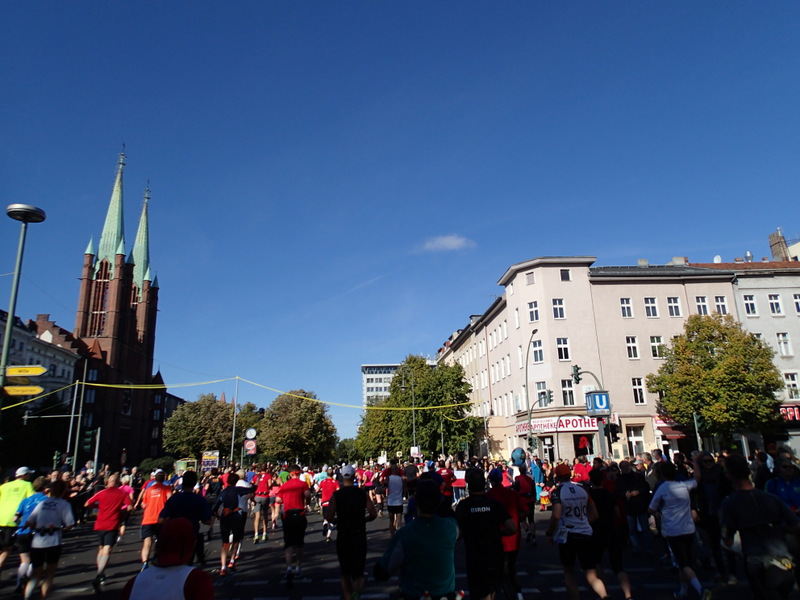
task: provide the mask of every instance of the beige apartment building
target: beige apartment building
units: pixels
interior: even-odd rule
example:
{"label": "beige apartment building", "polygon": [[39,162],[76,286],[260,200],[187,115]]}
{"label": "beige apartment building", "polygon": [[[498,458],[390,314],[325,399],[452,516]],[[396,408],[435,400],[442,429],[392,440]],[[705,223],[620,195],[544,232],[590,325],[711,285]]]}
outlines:
{"label": "beige apartment building", "polygon": [[[597,420],[587,415],[585,393],[602,388],[608,392],[611,405],[610,421],[619,426],[619,439],[609,451],[616,458],[655,448],[674,449],[685,434],[656,416],[656,397],[646,391],[646,376],[659,369],[665,343],[681,332],[687,315],[705,311],[736,312],[733,270],[696,267],[677,257],[668,265],[650,265],[642,260],[638,266],[592,267],[596,257],[539,257],[510,266],[498,281],[505,291],[482,316],[472,316],[466,328],[453,334],[439,354],[439,361],[460,363],[472,388],[473,414],[483,418],[487,429],[482,452],[507,457],[515,447],[526,447],[528,432],[536,441],[537,455],[551,460],[601,452]],[[584,374],[579,384],[573,384],[572,373],[576,364]]]}

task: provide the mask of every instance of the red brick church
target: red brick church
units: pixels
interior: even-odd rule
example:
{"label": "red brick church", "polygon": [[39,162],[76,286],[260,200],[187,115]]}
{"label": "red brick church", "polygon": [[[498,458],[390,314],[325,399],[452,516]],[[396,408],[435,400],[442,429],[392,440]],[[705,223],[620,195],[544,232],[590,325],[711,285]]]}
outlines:
{"label": "red brick church", "polygon": [[[149,189],[145,189],[142,210],[135,239],[130,252],[126,254],[123,213],[123,173],[126,155],[120,154],[113,188],[104,226],[97,248],[91,239],[84,254],[75,327],[71,333],[50,320],[48,315],[38,315],[36,325],[39,336],[46,330],[53,336],[52,343],[70,348],[82,357],[75,366],[75,377],[91,383],[110,385],[110,387],[86,385],[79,407],[82,413],[79,436],[84,436],[86,431],[100,429],[99,463],[109,463],[113,468],[136,465],[144,458],[162,456],[163,423],[180,400],[167,394],[160,372],[153,374],[153,364],[159,285],[150,268],[148,215]],[[80,466],[93,456],[79,450],[76,464]],[[126,387],[148,385],[151,389]]]}

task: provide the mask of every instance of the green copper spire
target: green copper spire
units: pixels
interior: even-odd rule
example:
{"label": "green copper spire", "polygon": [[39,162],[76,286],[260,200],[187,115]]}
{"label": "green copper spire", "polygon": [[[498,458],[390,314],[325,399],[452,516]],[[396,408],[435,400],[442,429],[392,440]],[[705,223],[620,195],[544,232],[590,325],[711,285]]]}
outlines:
{"label": "green copper spire", "polygon": [[143,207],[132,252],[134,265],[133,280],[141,293],[144,280],[149,278],[150,268],[149,241],[148,208],[150,197],[149,181],[147,186],[144,190]]}
{"label": "green copper spire", "polygon": [[90,240],[88,245],[84,253],[84,254],[88,254],[95,255],[96,252],[94,247],[93,238],[90,237]]}
{"label": "green copper spire", "polygon": [[117,172],[113,188],[110,202],[99,244],[96,263],[99,267],[101,260],[108,260],[111,274],[112,274],[116,256],[121,246],[124,252],[123,194],[123,169],[125,165],[125,156],[124,151],[119,156]]}

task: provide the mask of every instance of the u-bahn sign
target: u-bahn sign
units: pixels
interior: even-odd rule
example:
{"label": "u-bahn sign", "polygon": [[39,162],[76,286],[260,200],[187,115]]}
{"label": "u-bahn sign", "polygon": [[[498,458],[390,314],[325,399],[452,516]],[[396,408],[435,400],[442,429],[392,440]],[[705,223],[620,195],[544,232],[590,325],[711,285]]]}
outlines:
{"label": "u-bahn sign", "polygon": [[590,416],[607,416],[611,414],[611,410],[609,394],[607,391],[600,390],[586,393],[585,398],[586,402],[587,412]]}

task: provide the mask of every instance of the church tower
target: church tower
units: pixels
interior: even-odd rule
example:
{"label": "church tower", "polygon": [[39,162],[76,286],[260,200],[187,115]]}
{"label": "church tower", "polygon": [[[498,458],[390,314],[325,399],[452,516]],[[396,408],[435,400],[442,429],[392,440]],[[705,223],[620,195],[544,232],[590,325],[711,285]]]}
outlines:
{"label": "church tower", "polygon": [[150,261],[148,211],[150,199],[149,184],[144,193],[143,204],[136,236],[130,252],[126,255],[123,212],[123,176],[125,157],[123,152],[119,157],[115,179],[104,225],[97,248],[91,239],[84,254],[74,336],[85,349],[84,355],[87,362],[87,382],[113,384],[115,387],[85,387],[83,429],[101,428],[101,454],[114,464],[116,458],[125,456],[127,464],[135,464],[144,457],[160,455],[165,389],[126,389],[124,385],[163,384],[160,374],[152,375],[158,300],[158,282],[152,275]]}

